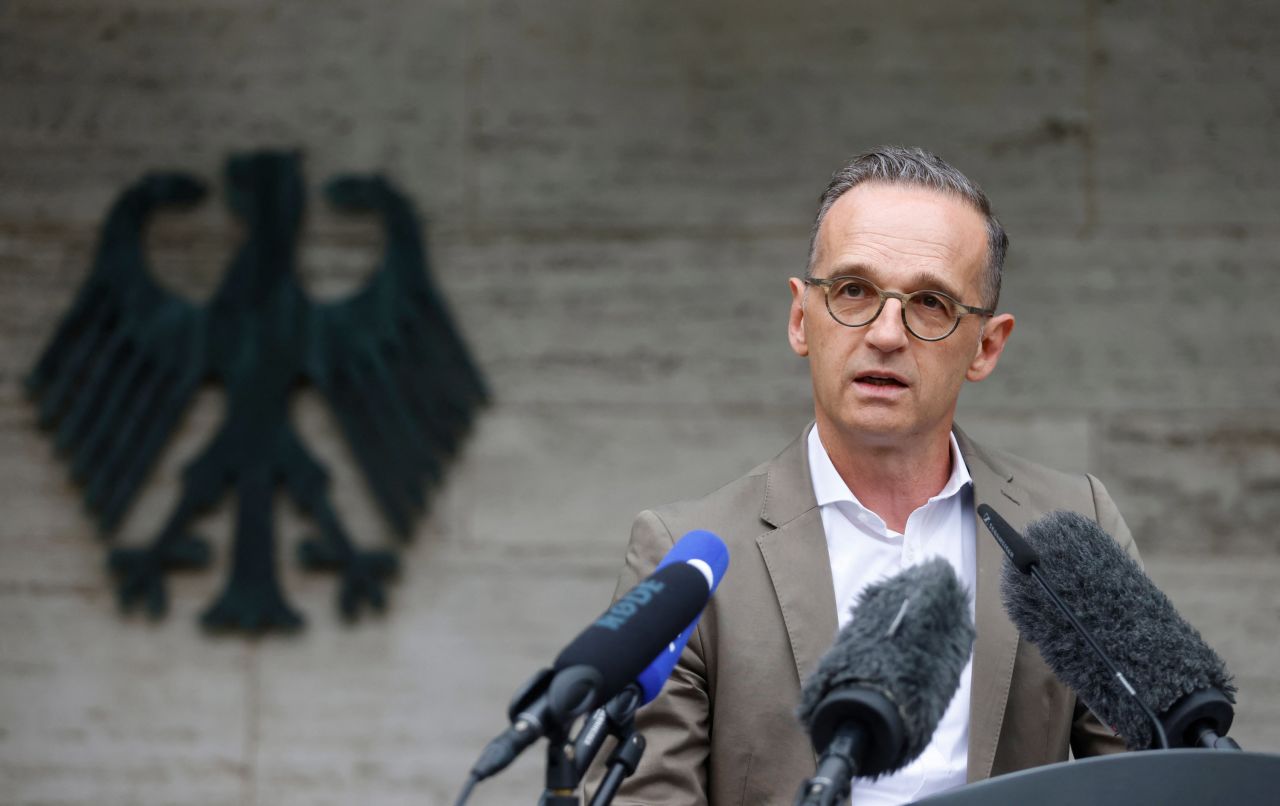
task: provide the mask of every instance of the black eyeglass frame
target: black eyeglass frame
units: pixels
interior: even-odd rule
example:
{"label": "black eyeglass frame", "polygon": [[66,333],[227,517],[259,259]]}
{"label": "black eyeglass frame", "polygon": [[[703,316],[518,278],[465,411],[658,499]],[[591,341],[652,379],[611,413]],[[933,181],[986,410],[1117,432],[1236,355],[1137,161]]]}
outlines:
{"label": "black eyeglass frame", "polygon": [[[955,332],[963,318],[969,315],[994,316],[996,310],[966,305],[945,292],[926,290],[904,293],[884,290],[867,278],[855,275],[841,275],[826,279],[807,277],[803,280],[807,286],[822,287],[826,307],[833,320],[845,327],[864,327],[874,322],[882,312],[888,298],[900,300],[901,316],[904,328],[915,338],[928,342],[936,342],[947,338]],[[857,324],[850,324],[837,317],[831,307],[830,292],[836,283],[845,280],[856,280],[865,283],[876,292],[879,298],[879,304],[874,314],[864,322]],[[955,317],[951,328],[943,335],[931,338],[922,336],[914,331],[907,320],[907,307],[911,300],[922,295],[930,295],[943,298],[961,310]]]}

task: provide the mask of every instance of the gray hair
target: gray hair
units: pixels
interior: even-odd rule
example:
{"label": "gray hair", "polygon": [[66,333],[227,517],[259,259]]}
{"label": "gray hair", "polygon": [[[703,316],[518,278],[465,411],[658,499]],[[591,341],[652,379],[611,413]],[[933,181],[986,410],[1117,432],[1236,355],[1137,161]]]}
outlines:
{"label": "gray hair", "polygon": [[982,285],[982,304],[993,309],[998,302],[1004,261],[1008,247],[1008,238],[1003,227],[994,215],[988,198],[978,185],[936,155],[923,149],[898,146],[882,146],[857,156],[833,174],[831,182],[821,196],[819,208],[810,234],[807,278],[812,275],[819,229],[829,209],[845,193],[863,182],[876,182],[923,187],[963,199],[984,216],[988,238],[988,257]]}

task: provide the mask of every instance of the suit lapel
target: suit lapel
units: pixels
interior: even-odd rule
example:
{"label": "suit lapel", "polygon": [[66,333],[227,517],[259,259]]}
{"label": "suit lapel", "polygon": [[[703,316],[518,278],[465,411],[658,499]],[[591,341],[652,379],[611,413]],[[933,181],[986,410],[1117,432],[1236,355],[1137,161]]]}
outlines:
{"label": "suit lapel", "polygon": [[800,517],[760,537],[757,541],[773,585],[783,617],[795,662],[798,681],[802,681],[813,671],[822,655],[830,648],[837,631],[836,606],[825,536],[819,511],[816,507]]}
{"label": "suit lapel", "polygon": [[[1011,687],[1019,639],[1018,632],[1005,613],[1000,595],[1000,579],[1005,556],[975,512],[977,578],[975,600],[977,637],[974,644],[969,734],[967,779],[971,782],[989,777],[993,767]],[[995,467],[985,453],[956,428],[955,433],[973,483],[975,509],[984,502],[995,509],[1016,529],[1023,530],[1029,518],[1029,508],[1026,494],[1015,482],[1013,477]]]}
{"label": "suit lapel", "polygon": [[831,645],[837,632],[836,606],[825,533],[813,490],[809,468],[806,432],[770,463],[765,499],[761,511],[761,519],[775,528],[759,537],[757,542],[779,603],[795,664],[798,684],[808,676]]}

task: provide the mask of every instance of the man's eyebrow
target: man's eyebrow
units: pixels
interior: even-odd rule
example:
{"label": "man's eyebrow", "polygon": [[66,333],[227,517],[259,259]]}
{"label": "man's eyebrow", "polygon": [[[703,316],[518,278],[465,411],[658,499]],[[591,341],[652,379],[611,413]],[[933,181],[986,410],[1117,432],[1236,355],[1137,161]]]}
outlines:
{"label": "man's eyebrow", "polygon": [[864,277],[874,280],[876,272],[872,267],[867,264],[854,261],[853,262],[839,263],[831,269],[829,277],[847,276],[852,275]]}
{"label": "man's eyebrow", "polygon": [[[959,290],[945,279],[933,273],[925,271],[918,271],[908,276],[906,287],[912,291],[926,290],[942,292],[957,300],[962,300]],[[883,279],[875,269],[867,264],[859,262],[850,262],[836,265],[831,271],[830,277],[847,276],[851,275],[863,277],[871,280],[879,285],[883,285]]]}
{"label": "man's eyebrow", "polygon": [[921,290],[938,291],[946,294],[957,300],[961,299],[960,291],[945,279],[929,272],[917,272],[908,279],[913,290]]}

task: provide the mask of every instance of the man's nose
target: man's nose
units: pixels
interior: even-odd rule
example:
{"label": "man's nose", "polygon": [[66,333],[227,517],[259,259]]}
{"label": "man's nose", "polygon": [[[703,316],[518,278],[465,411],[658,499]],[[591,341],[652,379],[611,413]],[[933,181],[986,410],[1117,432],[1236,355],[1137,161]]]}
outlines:
{"label": "man's nose", "polygon": [[890,352],[906,347],[910,337],[904,325],[902,304],[900,300],[891,298],[885,300],[884,306],[879,315],[867,328],[866,340],[871,346],[883,352]]}

